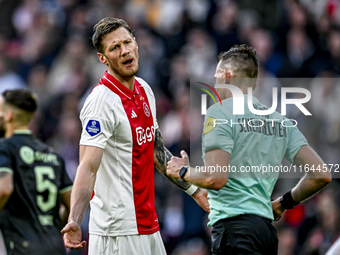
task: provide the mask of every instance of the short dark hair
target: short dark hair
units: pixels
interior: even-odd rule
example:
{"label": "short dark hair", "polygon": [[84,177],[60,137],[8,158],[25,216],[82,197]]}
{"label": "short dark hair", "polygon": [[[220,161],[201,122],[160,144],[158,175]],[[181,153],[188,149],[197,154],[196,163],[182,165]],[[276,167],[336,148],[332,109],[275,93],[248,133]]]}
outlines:
{"label": "short dark hair", "polygon": [[226,63],[230,63],[235,69],[236,73],[243,74],[247,77],[250,78],[257,78],[258,74],[259,62],[258,58],[256,56],[256,52],[254,48],[245,44],[240,44],[242,45],[235,45],[230,48],[227,52],[221,52],[218,56],[218,62],[223,61],[226,65]]}
{"label": "short dark hair", "polygon": [[28,90],[24,89],[16,89],[14,90],[7,90],[2,93],[3,99],[4,97],[4,103],[15,107],[28,113],[32,113],[32,114],[36,111],[38,106],[36,97]]}
{"label": "short dark hair", "polygon": [[131,29],[127,23],[124,20],[116,18],[111,17],[107,17],[102,19],[94,26],[93,31],[94,33],[92,37],[92,42],[97,51],[101,53],[104,53],[103,45],[102,44],[102,40],[104,36],[117,29],[120,27],[124,27],[130,34],[133,38],[133,34]]}

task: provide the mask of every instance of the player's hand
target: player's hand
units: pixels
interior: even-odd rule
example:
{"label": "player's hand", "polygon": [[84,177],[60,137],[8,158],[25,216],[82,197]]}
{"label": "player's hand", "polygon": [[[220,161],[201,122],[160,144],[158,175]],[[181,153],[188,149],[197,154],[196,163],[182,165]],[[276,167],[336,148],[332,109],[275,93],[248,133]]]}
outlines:
{"label": "player's hand", "polygon": [[274,220],[277,221],[280,219],[283,213],[286,209],[284,209],[281,205],[280,201],[280,197],[275,200],[271,202],[273,210]]}
{"label": "player's hand", "polygon": [[74,221],[70,221],[60,232],[64,234],[63,238],[65,246],[66,247],[71,249],[72,250],[76,250],[84,248],[86,244],[86,241],[81,241],[82,237],[82,234],[80,226]]}
{"label": "player's hand", "polygon": [[166,174],[170,177],[177,179],[179,179],[180,178],[179,173],[180,169],[185,166],[189,166],[189,159],[187,154],[183,149],[180,154],[181,154],[182,158],[174,157],[176,156],[171,157],[171,159],[167,164],[167,170]]}
{"label": "player's hand", "polygon": [[206,190],[201,188],[199,192],[193,195],[192,196],[192,197],[201,208],[205,211],[209,213],[210,213],[210,206],[208,200],[208,194]]}

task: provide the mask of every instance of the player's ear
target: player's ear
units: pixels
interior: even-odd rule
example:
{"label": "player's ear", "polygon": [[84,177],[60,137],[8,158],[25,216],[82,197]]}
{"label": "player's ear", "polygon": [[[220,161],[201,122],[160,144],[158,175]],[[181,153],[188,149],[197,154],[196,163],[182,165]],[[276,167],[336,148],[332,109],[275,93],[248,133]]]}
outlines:
{"label": "player's ear", "polygon": [[225,70],[223,71],[224,75],[224,84],[229,84],[230,79],[232,76],[232,75],[229,71]]}
{"label": "player's ear", "polygon": [[106,65],[108,65],[108,61],[105,55],[99,52],[97,52],[97,55],[101,63],[102,63]]}
{"label": "player's ear", "polygon": [[11,122],[13,120],[14,116],[14,112],[11,110],[9,109],[5,111],[4,116],[5,122]]}
{"label": "player's ear", "polygon": [[226,70],[222,71],[224,72],[224,76],[226,79],[230,79],[232,76],[231,72],[230,72]]}
{"label": "player's ear", "polygon": [[133,37],[133,39],[138,50],[138,45],[135,37]]}

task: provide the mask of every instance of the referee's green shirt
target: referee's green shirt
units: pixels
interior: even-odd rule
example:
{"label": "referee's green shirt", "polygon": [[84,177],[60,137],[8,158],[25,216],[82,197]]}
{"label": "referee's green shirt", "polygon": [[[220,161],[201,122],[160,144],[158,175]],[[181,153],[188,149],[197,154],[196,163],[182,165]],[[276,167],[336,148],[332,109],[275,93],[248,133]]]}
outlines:
{"label": "referee's green shirt", "polygon": [[[293,127],[293,123],[279,113],[275,112],[269,115],[265,115],[261,116],[251,113],[247,105],[248,95],[244,93],[244,115],[233,115],[233,98],[223,100],[223,105],[217,104],[210,107],[207,112],[204,123],[204,129],[202,137],[202,143],[203,159],[205,159],[205,153],[215,149],[221,149],[231,154],[229,178],[226,186],[219,190],[208,190],[209,204],[210,202],[209,226],[213,226],[219,220],[232,217],[243,214],[255,214],[273,220],[273,216],[271,204],[271,195],[279,174],[279,168],[284,157],[292,163],[296,154],[303,145],[308,145],[307,141],[297,127]],[[257,98],[253,97],[253,105],[255,109],[262,110],[269,109],[259,102]],[[289,127],[283,127],[282,120],[284,125]],[[267,168],[267,172],[263,171]]]}

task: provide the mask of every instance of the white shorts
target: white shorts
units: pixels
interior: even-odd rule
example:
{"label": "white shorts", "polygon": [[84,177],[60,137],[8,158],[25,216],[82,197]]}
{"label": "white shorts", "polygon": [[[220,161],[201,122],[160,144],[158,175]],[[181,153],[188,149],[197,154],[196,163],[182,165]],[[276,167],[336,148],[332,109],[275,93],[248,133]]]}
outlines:
{"label": "white shorts", "polygon": [[335,255],[340,254],[340,238],[338,238],[332,245],[326,253],[326,255]]}
{"label": "white shorts", "polygon": [[102,236],[91,234],[90,233],[89,242],[88,254],[91,255],[166,255],[166,253],[162,239],[159,230],[158,232],[148,235],[138,235],[116,236]]}

